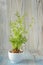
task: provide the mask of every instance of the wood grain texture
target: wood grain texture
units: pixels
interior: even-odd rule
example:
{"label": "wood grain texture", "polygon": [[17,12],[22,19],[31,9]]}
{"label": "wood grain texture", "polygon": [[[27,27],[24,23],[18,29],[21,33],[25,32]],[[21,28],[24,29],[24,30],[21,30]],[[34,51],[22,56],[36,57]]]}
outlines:
{"label": "wood grain texture", "polygon": [[[13,20],[14,21],[16,17],[15,16],[15,12],[18,10],[19,11],[21,15],[25,12],[29,13],[28,14],[28,16],[26,16],[25,21],[24,23],[27,29],[28,29],[29,31],[28,26],[31,22],[32,21],[32,17],[34,17],[34,24],[32,30],[31,29],[29,35],[26,36],[28,36],[28,40],[26,44],[24,45],[23,45],[22,49],[23,47],[24,51],[38,51],[42,52],[43,50],[43,0],[0,0],[0,49],[9,49],[11,47],[8,40],[9,30],[9,26],[8,25],[10,20]],[[26,47],[24,47],[24,46],[25,46]]]}

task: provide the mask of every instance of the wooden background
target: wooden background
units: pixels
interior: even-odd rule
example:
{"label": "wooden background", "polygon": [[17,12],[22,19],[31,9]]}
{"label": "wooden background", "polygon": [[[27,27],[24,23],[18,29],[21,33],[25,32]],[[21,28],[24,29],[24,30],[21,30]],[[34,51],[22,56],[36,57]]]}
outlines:
{"label": "wooden background", "polygon": [[28,14],[28,15],[25,19],[24,25],[25,24],[28,30],[28,24],[31,23],[32,19],[33,16],[34,20],[34,24],[32,30],[31,29],[29,34],[27,43],[24,45],[23,46],[24,51],[30,51],[34,52],[39,51],[41,53],[43,53],[43,0],[0,0],[0,50],[4,50],[2,49],[6,50],[10,49],[11,46],[10,46],[8,38],[9,34],[9,26],[8,25],[10,20],[15,20],[15,15],[16,11],[19,11],[21,15],[25,12],[29,13]]}

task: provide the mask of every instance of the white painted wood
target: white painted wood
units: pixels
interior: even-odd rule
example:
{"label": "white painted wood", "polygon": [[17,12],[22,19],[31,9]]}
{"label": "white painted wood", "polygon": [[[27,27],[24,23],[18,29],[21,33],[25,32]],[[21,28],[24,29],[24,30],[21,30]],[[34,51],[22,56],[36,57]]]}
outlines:
{"label": "white painted wood", "polygon": [[[29,35],[27,35],[28,36],[28,40],[27,43],[25,45],[23,45],[23,48],[25,51],[29,51],[30,50],[30,51],[40,51],[41,52],[43,51],[43,0],[0,0],[0,49],[6,49],[6,50],[9,49],[11,46],[10,47],[9,40],[8,40],[8,36],[9,36],[9,22],[11,20],[14,21],[16,17],[15,17],[15,14],[17,10],[20,12],[21,16],[25,11],[28,15],[26,16],[26,18],[25,18],[25,23],[24,23],[27,29],[29,30],[28,27],[27,27],[31,22],[32,21],[32,16],[34,18],[34,21],[35,21],[32,30],[31,29]],[[25,46],[25,47],[24,47]]]}

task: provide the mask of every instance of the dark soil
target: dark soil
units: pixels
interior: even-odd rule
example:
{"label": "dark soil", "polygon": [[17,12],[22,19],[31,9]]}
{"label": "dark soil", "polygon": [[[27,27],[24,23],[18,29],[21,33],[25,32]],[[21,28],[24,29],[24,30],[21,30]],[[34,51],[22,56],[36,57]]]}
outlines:
{"label": "dark soil", "polygon": [[13,53],[22,53],[23,51],[16,49],[14,49],[9,52]]}

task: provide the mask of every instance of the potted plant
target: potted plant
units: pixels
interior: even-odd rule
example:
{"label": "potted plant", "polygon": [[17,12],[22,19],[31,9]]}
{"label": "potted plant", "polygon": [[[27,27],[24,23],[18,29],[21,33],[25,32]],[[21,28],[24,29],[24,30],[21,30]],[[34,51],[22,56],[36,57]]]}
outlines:
{"label": "potted plant", "polygon": [[[8,55],[10,60],[15,63],[20,61],[21,60],[23,55],[23,51],[20,49],[23,43],[24,44],[25,44],[27,40],[26,36],[27,32],[27,31],[24,26],[23,23],[24,19],[24,15],[22,16],[21,17],[17,11],[16,15],[17,17],[16,21],[13,22],[12,20],[10,23],[10,36],[9,40],[10,40],[12,46],[12,50],[8,51]],[[31,28],[31,25],[30,26]]]}

